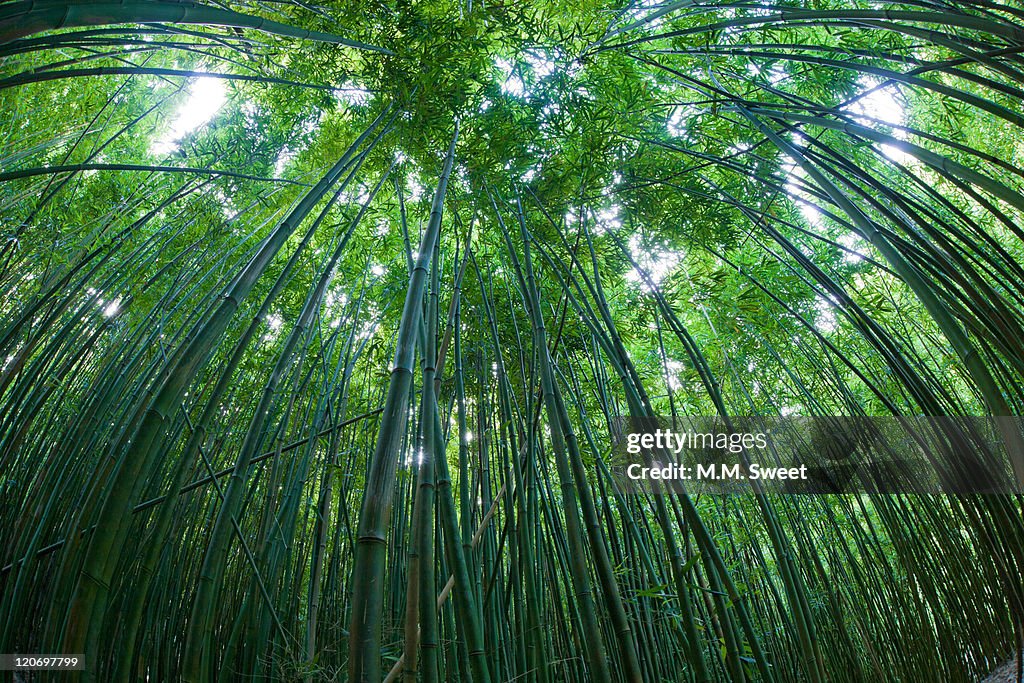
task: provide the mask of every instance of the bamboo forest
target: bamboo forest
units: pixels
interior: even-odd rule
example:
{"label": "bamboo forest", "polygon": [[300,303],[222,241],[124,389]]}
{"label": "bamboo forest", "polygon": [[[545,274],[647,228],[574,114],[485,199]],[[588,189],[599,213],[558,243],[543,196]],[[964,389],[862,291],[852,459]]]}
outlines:
{"label": "bamboo forest", "polygon": [[[10,0],[0,3],[0,654],[3,681],[217,681],[557,683],[979,683],[998,670],[1018,682],[1024,638],[1024,332],[1024,6],[1013,0]],[[635,456],[653,481],[624,479],[620,441],[645,421],[699,418],[737,424],[815,424],[800,463],[824,463],[843,430],[828,420],[930,420],[960,470],[985,469],[1002,483],[994,488],[794,490],[752,478],[730,492],[657,482],[660,455]],[[945,466],[923,440],[914,449],[943,483]],[[998,425],[983,437],[948,427],[970,418]],[[854,443],[843,462],[862,465]]]}

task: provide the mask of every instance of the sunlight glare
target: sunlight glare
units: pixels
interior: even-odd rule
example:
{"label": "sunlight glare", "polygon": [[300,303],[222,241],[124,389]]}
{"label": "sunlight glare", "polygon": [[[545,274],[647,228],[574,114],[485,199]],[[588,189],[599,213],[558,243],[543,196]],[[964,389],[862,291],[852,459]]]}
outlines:
{"label": "sunlight glare", "polygon": [[227,98],[225,86],[221,79],[203,76],[191,80],[189,87],[189,97],[178,109],[169,129],[150,146],[150,154],[161,156],[172,153],[178,149],[178,143],[182,138],[198,129],[211,120],[225,103]]}

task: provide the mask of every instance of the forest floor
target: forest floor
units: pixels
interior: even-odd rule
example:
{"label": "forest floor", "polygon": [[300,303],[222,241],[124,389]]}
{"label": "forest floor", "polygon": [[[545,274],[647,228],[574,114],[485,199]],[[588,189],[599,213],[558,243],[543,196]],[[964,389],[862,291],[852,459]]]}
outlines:
{"label": "forest floor", "polygon": [[1017,683],[1016,672],[1016,658],[1012,658],[999,667],[982,680],[981,683]]}

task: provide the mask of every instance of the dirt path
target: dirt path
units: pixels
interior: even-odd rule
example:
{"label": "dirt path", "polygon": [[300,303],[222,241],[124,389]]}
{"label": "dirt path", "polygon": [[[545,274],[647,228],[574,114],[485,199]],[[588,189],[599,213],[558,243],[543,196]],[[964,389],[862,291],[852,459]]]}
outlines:
{"label": "dirt path", "polygon": [[981,683],[1017,683],[1016,674],[1016,659],[1011,659],[992,672],[989,676],[982,680]]}

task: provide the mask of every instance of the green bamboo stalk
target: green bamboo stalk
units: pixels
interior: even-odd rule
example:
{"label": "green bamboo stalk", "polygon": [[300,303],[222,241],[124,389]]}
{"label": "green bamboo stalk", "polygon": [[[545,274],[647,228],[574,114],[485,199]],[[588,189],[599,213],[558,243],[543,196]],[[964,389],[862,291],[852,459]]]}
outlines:
{"label": "green bamboo stalk", "polygon": [[68,651],[85,652],[87,642],[96,642],[100,634],[87,628],[94,610],[102,612],[120,549],[125,542],[130,509],[139,489],[139,481],[151,467],[174,410],[173,406],[179,404],[191,378],[205,362],[213,346],[224,332],[240,302],[251,290],[278,250],[328,190],[351,160],[357,148],[367,139],[386,117],[387,109],[356,140],[335,166],[306,195],[264,243],[256,256],[230,285],[210,317],[195,329],[187,346],[175,356],[172,364],[164,374],[162,386],[141,417],[137,431],[126,436],[115,452],[123,451],[124,455],[113,476],[81,569],[76,580],[75,596],[71,603],[62,641]]}
{"label": "green bamboo stalk", "polygon": [[459,126],[456,120],[455,129],[438,183],[427,228],[422,239],[415,267],[411,275],[397,340],[394,361],[375,451],[369,466],[358,525],[358,534],[352,571],[352,617],[349,630],[349,677],[351,681],[375,682],[380,679],[380,617],[383,605],[383,564],[386,547],[386,534],[390,513],[395,470],[408,415],[405,400],[412,382],[413,363],[427,269],[439,234],[445,193],[454,158]]}
{"label": "green bamboo stalk", "polygon": [[333,34],[296,28],[282,23],[225,9],[212,7],[194,2],[169,2],[162,0],[147,2],[64,2],[53,0],[28,0],[7,4],[0,12],[0,45],[45,31],[56,30],[68,27],[139,23],[174,23],[249,28],[274,35],[338,44],[388,54],[393,54],[385,49],[346,39]]}

